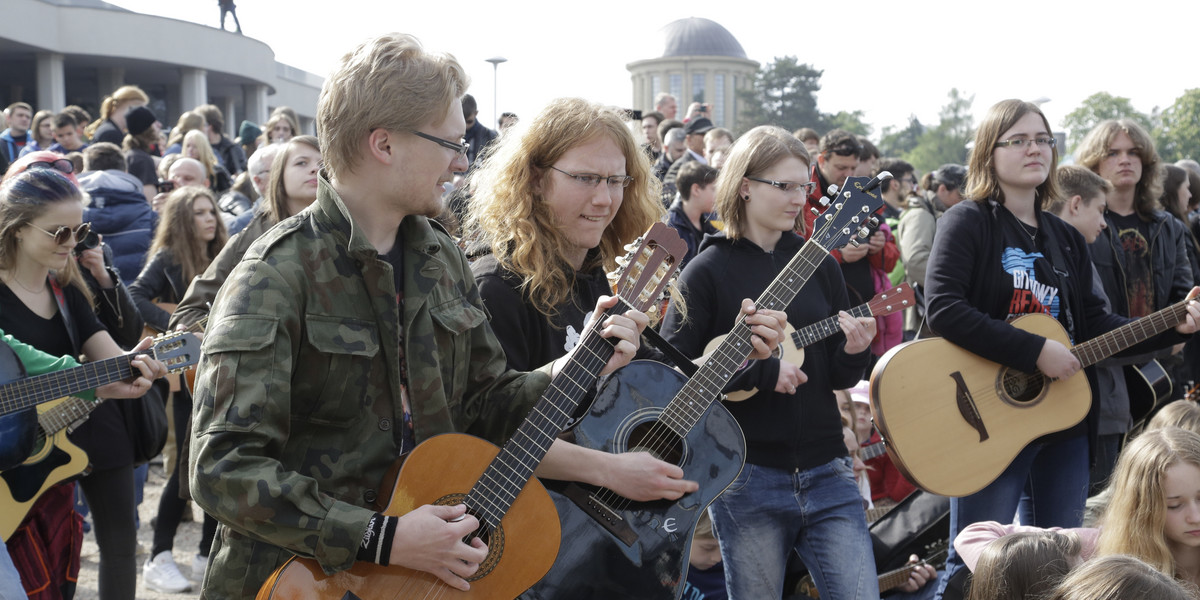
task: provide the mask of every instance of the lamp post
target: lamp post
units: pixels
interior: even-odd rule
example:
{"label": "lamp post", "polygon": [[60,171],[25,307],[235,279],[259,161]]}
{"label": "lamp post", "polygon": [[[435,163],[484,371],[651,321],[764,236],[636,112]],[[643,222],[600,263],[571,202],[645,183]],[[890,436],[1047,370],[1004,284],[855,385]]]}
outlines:
{"label": "lamp post", "polygon": [[494,76],[493,81],[494,85],[493,94],[493,105],[494,119],[497,129],[499,129],[499,118],[500,112],[498,109],[497,80],[498,82],[498,65],[507,61],[507,59],[501,56],[496,56],[485,60],[492,64],[494,69]]}

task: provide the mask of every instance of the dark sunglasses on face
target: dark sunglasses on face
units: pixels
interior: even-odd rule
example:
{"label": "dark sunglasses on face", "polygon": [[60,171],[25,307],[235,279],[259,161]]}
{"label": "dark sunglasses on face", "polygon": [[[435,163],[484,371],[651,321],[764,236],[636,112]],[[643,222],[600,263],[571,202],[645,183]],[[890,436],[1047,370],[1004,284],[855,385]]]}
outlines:
{"label": "dark sunglasses on face", "polygon": [[49,169],[53,169],[68,175],[73,174],[74,170],[74,165],[70,160],[64,158],[51,161],[39,161],[30,163],[26,168],[28,170]]}
{"label": "dark sunglasses on face", "polygon": [[67,226],[60,226],[53,232],[47,230],[32,224],[30,226],[54,238],[54,242],[58,245],[63,245],[69,243],[75,244],[83,240],[87,235],[90,230],[90,223],[83,223],[73,229]]}
{"label": "dark sunglasses on face", "polygon": [[860,152],[859,148],[853,147],[847,147],[843,146],[830,149],[829,152],[839,156],[857,156]]}

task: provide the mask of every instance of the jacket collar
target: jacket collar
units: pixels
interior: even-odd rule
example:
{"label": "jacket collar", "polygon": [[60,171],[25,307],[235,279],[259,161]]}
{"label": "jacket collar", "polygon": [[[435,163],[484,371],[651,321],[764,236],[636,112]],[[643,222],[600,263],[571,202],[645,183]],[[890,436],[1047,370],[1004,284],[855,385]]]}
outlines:
{"label": "jacket collar", "polygon": [[[361,229],[354,221],[344,203],[333,188],[322,171],[318,176],[318,191],[316,200],[308,210],[312,210],[314,220],[319,226],[336,231],[345,242],[347,253],[359,259],[376,258],[378,253],[373,245],[369,242]],[[408,249],[431,255],[440,251],[441,243],[433,227],[425,216],[409,215],[401,222],[404,244]]]}

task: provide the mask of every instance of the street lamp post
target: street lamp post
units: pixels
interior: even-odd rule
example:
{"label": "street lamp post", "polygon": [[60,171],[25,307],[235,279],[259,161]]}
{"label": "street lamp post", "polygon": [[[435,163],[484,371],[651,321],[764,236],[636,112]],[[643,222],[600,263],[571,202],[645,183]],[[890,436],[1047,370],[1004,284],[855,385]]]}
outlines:
{"label": "street lamp post", "polygon": [[497,93],[498,85],[498,65],[507,61],[507,59],[501,56],[496,56],[485,60],[492,64],[494,69],[494,76],[493,81],[494,85],[493,94],[493,103],[494,121],[498,130],[499,128],[499,118],[500,112],[498,109],[498,97]]}

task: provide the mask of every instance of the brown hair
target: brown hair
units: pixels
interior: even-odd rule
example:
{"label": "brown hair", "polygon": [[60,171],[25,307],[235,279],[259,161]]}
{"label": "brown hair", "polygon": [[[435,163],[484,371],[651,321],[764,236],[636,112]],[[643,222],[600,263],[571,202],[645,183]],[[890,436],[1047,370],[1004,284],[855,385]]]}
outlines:
{"label": "brown hair", "polygon": [[263,209],[275,223],[292,216],[288,207],[288,197],[285,186],[284,175],[287,163],[290,159],[293,150],[302,143],[321,153],[321,149],[317,138],[309,135],[298,135],[285,142],[276,154],[272,164],[268,183],[264,193]]}
{"label": "brown hair", "polygon": [[129,103],[134,102],[149,103],[149,96],[137,86],[127,85],[119,88],[110,95],[105,97],[101,104],[100,117],[85,128],[85,133],[89,138],[94,137],[96,129],[105,121],[110,119]]}
{"label": "brown hair", "polygon": [[1156,570],[1150,565],[1134,557],[1125,555],[1113,555],[1090,560],[1065,577],[1055,591],[1049,596],[1047,600],[1124,600],[1143,599],[1166,600],[1191,600],[1197,596],[1196,589]]}
{"label": "brown hair", "polygon": [[182,145],[185,135],[192,130],[203,130],[206,121],[202,114],[192,111],[186,111],[180,115],[176,125],[171,131],[167,142],[167,146],[178,144]]}
{"label": "brown hair", "polygon": [[1113,191],[1112,184],[1092,171],[1077,165],[1065,165],[1057,169],[1056,175],[1059,192],[1056,196],[1042,198],[1042,209],[1060,216],[1068,199],[1077,195],[1081,197],[1084,206],[1090,206],[1091,202],[1101,194],[1109,194]]}
{"label": "brown hair", "polygon": [[1142,176],[1135,188],[1134,209],[1141,219],[1148,221],[1152,219],[1153,213],[1159,206],[1158,200],[1163,191],[1160,158],[1156,151],[1153,140],[1141,125],[1130,119],[1105,120],[1094,127],[1084,138],[1076,152],[1078,164],[1098,173],[1099,165],[1108,154],[1110,146],[1120,133],[1125,133],[1134,145],[1142,164]]}
{"label": "brown hair", "polygon": [[217,231],[214,239],[206,243],[201,241],[195,226],[194,204],[199,198],[207,198],[212,204],[214,212],[218,211],[216,200],[211,190],[197,186],[186,186],[174,190],[168,197],[160,212],[161,219],[157,227],[154,239],[147,255],[152,256],[164,249],[170,251],[176,263],[181,266],[184,286],[204,271],[227,242],[227,232],[219,214],[215,215]]}
{"label": "brown hair", "polygon": [[[1004,205],[1005,198],[996,173],[993,160],[996,144],[1004,133],[1016,125],[1019,120],[1031,113],[1037,114],[1044,124],[1047,132],[1053,131],[1044,114],[1036,104],[1015,99],[1008,99],[997,103],[990,108],[976,131],[974,146],[967,169],[968,173],[965,188],[962,192],[964,196],[985,205],[991,198]],[[1059,156],[1057,147],[1051,149],[1051,158],[1046,179],[1035,189],[1035,211],[1040,211],[1042,202],[1059,196],[1056,173]]]}
{"label": "brown hair", "polygon": [[[797,138],[785,130],[774,126],[758,126],[743,135],[732,146],[729,156],[718,177],[715,205],[716,211],[724,222],[726,235],[734,239],[742,237],[745,227],[745,202],[741,193],[743,178],[749,176],[757,176],[788,156],[798,158],[811,168],[811,158],[803,143]],[[803,220],[798,218],[798,223],[803,224]]]}
{"label": "brown hair", "polygon": [[1078,557],[1081,550],[1081,542],[1077,535],[1071,532],[1038,531],[1014,533],[1004,536],[987,545],[980,555],[972,575],[968,600],[1020,600],[1039,598],[1050,592],[1069,571],[1073,557]]}
{"label": "brown hair", "polygon": [[[14,174],[10,172],[0,188],[0,269],[10,270],[15,267],[19,249],[18,232],[43,213],[50,205],[65,202],[83,202],[83,196],[78,187],[64,175],[52,169],[34,169]],[[74,285],[88,300],[89,304],[94,303],[95,299],[81,274],[75,258],[70,256],[63,270],[51,273],[60,286]]]}

